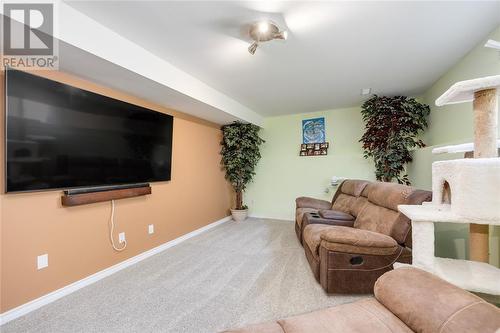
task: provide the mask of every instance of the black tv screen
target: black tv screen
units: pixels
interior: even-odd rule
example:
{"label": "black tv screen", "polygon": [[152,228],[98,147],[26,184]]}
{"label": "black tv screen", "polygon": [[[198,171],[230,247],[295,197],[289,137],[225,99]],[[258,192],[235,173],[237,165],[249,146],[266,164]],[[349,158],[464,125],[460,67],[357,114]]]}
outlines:
{"label": "black tv screen", "polygon": [[173,117],[168,115],[24,72],[10,69],[6,73],[6,192],[29,191],[128,184],[171,180],[171,168]]}

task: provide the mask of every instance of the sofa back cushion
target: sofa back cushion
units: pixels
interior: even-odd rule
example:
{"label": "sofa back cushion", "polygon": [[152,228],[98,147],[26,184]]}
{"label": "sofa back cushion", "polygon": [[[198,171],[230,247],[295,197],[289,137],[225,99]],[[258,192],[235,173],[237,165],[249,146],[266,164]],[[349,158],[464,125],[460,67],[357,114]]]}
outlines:
{"label": "sofa back cushion", "polygon": [[366,188],[367,196],[367,201],[357,215],[354,227],[357,228],[381,233],[393,237],[399,244],[404,244],[410,240],[411,221],[403,214],[398,211],[397,206],[401,204],[421,204],[423,201],[431,199],[431,192],[427,191],[417,190],[409,186],[392,183],[377,182],[369,184]]}
{"label": "sofa back cushion", "polygon": [[367,185],[368,185],[367,183],[366,186],[362,192],[361,191],[361,195],[356,198],[351,207],[351,215],[357,217],[368,201],[368,195],[369,189]]}
{"label": "sofa back cushion", "polygon": [[357,197],[361,196],[362,192],[363,192],[367,185],[371,183],[372,182],[364,180],[348,179],[350,180],[345,180],[341,185],[341,192],[352,196]]}
{"label": "sofa back cushion", "polygon": [[352,215],[356,217],[362,207],[366,201],[367,192],[365,190],[367,186],[371,182],[362,180],[345,180],[339,187],[333,199],[332,209],[336,210]]}
{"label": "sofa back cushion", "polygon": [[399,244],[403,244],[406,237],[405,231],[408,232],[409,228],[409,221],[407,221],[399,213],[387,208],[373,204],[372,202],[368,201],[358,215],[354,223],[354,227],[360,229],[381,233],[385,235],[393,237]]}
{"label": "sofa back cushion", "polygon": [[438,332],[444,333],[481,332],[494,332],[500,328],[500,309],[486,302],[480,298],[449,283],[427,272],[414,268],[399,268],[382,275],[376,282],[374,288],[375,298],[414,331],[423,333]]}

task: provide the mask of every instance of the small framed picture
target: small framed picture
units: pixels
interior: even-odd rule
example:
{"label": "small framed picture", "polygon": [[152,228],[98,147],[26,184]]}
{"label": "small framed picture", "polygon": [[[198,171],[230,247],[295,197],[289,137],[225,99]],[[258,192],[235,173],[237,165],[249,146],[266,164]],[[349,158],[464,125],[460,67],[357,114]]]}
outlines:
{"label": "small framed picture", "polygon": [[328,142],[320,142],[316,143],[302,143],[300,146],[299,156],[323,156],[327,155],[329,144]]}

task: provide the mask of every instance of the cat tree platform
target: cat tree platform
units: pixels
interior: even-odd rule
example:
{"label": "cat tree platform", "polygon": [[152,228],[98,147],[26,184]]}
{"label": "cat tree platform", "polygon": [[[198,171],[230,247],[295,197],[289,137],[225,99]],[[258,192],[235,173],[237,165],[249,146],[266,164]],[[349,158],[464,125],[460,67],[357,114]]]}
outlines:
{"label": "cat tree platform", "polygon": [[[455,153],[464,153],[473,152],[474,150],[474,143],[462,143],[464,144],[451,145],[439,147],[437,147],[432,150],[432,154],[436,154]],[[500,148],[500,140],[497,140],[497,148]]]}
{"label": "cat tree platform", "polygon": [[[453,223],[468,224],[473,223],[477,224],[500,225],[500,219],[484,221],[479,219],[463,217],[453,212],[449,204],[438,204],[428,203],[420,206],[416,205],[401,205],[397,208],[412,221],[412,247],[413,260],[412,265],[430,272],[453,284],[470,291],[499,296],[500,294],[500,270],[494,266],[483,262],[435,257],[435,248],[434,223]],[[395,268],[407,265],[395,263]]]}
{"label": "cat tree platform", "polygon": [[492,89],[496,89],[496,95],[500,94],[500,84],[500,75],[496,75],[480,78],[458,82],[453,85],[442,95],[435,101],[436,106],[441,106],[451,104],[456,104],[465,102],[469,102],[473,101],[477,92]]}

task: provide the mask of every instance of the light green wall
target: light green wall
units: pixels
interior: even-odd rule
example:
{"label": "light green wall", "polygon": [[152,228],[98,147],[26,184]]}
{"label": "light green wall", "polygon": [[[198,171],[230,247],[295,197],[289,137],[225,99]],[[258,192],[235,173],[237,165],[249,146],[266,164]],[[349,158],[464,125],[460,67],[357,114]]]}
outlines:
{"label": "light green wall", "polygon": [[466,103],[436,107],[435,100],[453,84],[459,81],[500,74],[500,57],[499,52],[489,48],[484,47],[485,42],[489,39],[500,41],[500,26],[487,37],[483,40],[443,76],[423,95],[423,100],[431,106],[431,112],[429,120],[430,125],[424,136],[425,142],[429,145],[436,145],[453,142],[460,141],[466,142],[471,140],[473,136],[472,117],[472,103]]}
{"label": "light green wall", "polygon": [[[358,141],[361,137],[363,132],[363,124],[359,108],[349,108],[310,113],[266,118],[261,134],[266,141],[262,148],[262,158],[258,165],[254,182],[247,188],[245,201],[249,206],[251,215],[287,219],[294,219],[294,201],[296,197],[305,195],[330,200],[334,191],[329,185],[330,179],[334,175],[350,178],[373,179],[373,168],[370,161],[363,159],[361,145]],[[299,156],[300,145],[302,141],[301,123],[303,119],[318,117],[325,116],[326,138],[330,145],[327,156],[316,156],[304,157]],[[330,192],[324,193],[328,187]]]}
{"label": "light green wall", "polygon": [[[431,106],[431,113],[429,119],[429,127],[422,138],[430,146],[418,150],[413,153],[414,162],[409,165],[407,170],[413,185],[420,188],[431,189],[431,164],[435,161],[449,159],[462,158],[464,154],[452,154],[432,155],[431,151],[435,147],[450,144],[472,142],[473,132],[472,103],[464,103],[439,107],[435,107],[435,100],[451,86],[456,82],[481,77],[500,74],[500,52],[483,47],[487,39],[500,40],[500,27],[496,28],[490,35],[483,40],[434,84],[423,96],[423,101]],[[455,224],[437,224],[436,229],[436,256],[466,259],[468,255],[468,226],[462,226]],[[500,263],[500,227],[490,227],[490,262],[498,267]]]}
{"label": "light green wall", "polygon": [[[374,179],[374,169],[371,162],[363,159],[361,145],[358,141],[364,129],[359,107],[303,114],[266,118],[261,134],[267,142],[262,147],[262,159],[257,167],[255,180],[247,189],[245,202],[250,206],[250,215],[286,219],[294,219],[294,199],[299,196],[308,196],[330,200],[334,191],[329,185],[330,178],[335,175],[349,178]],[[500,74],[500,57],[498,52],[483,47],[485,41],[489,38],[500,40],[500,26],[486,38],[443,76],[423,95],[418,98],[431,106],[430,125],[423,137],[428,146],[413,153],[414,161],[409,165],[407,170],[413,185],[419,188],[431,189],[431,165],[433,161],[445,159],[461,158],[462,154],[446,155],[431,155],[432,148],[445,144],[470,142],[472,138],[472,104],[468,103],[441,107],[434,107],[434,101],[455,82],[484,76]],[[301,123],[303,119],[311,118],[325,115],[326,121],[327,140],[332,143],[327,156],[315,157],[298,157],[299,147],[302,139]],[[467,258],[468,228],[451,224],[436,226],[436,255],[444,257]],[[500,247],[500,228],[492,228],[490,245],[491,263],[499,267]],[[326,188],[330,189],[330,193],[325,193]]]}

